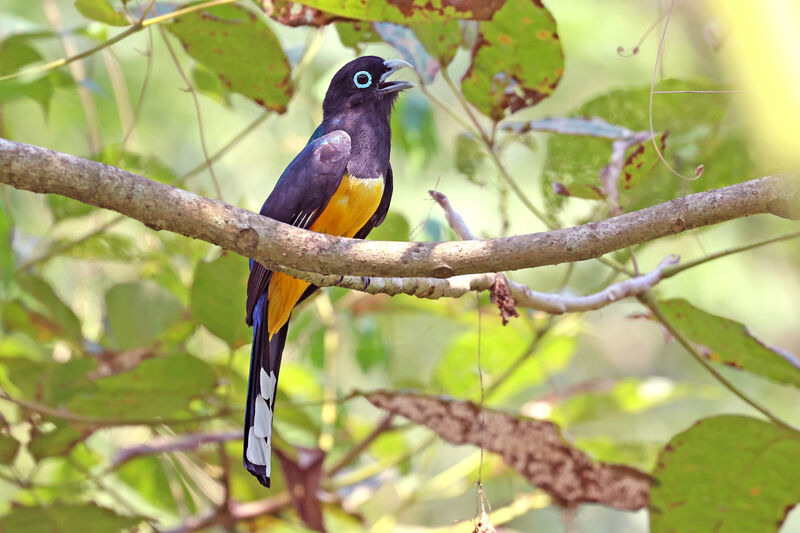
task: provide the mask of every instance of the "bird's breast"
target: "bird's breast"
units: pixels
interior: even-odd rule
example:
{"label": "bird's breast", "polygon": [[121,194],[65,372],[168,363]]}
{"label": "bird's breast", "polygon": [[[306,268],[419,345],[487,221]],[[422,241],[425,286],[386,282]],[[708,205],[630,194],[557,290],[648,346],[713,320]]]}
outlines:
{"label": "bird's breast", "polygon": [[[385,181],[383,175],[372,179],[364,179],[345,174],[338,188],[323,211],[309,229],[317,232],[346,237],[353,237],[367,222],[377,209],[383,196]],[[270,338],[286,323],[294,306],[310,284],[283,273],[277,272],[272,276],[268,291],[268,330]]]}
{"label": "bird's breast", "polygon": [[378,208],[384,191],[385,181],[382,175],[377,178],[364,179],[345,174],[342,178],[341,183],[324,210],[310,228],[313,231],[352,238],[366,223]]}

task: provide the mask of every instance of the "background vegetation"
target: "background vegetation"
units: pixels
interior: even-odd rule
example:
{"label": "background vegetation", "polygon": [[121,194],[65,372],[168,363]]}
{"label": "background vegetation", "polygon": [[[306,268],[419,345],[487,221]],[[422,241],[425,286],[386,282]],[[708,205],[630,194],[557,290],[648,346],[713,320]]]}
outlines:
{"label": "background vegetation", "polygon": [[[237,530],[303,531],[325,525],[329,531],[470,531],[482,498],[493,508],[491,522],[507,531],[777,531],[800,531],[796,458],[800,456],[797,359],[800,244],[792,238],[695,266],[661,283],[643,302],[625,300],[598,311],[551,316],[525,309],[505,327],[487,296],[431,301],[327,289],[295,313],[282,369],[275,424],[282,456],[268,493],[240,467],[240,433],[250,348],[243,317],[247,259],[61,197],[35,195],[3,186],[0,219],[1,328],[0,367],[0,531]],[[746,94],[656,94],[653,107],[654,132],[668,163],[686,177],[705,165],[697,180],[679,178],[658,159],[648,133],[651,77],[656,64],[656,91],[737,90],[741,79],[725,60],[742,45],[714,5],[618,0],[474,2],[470,13],[369,2],[205,2],[226,5],[191,11],[171,23],[161,15],[186,7],[173,2],[5,0],[0,15],[0,136],[98,160],[255,211],[321,119],[321,101],[333,72],[357,54],[407,58],[417,66],[420,88],[401,95],[393,116],[394,199],[388,220],[371,239],[437,241],[457,238],[426,191],[441,190],[481,238],[574,225],[787,169],[795,156],[776,141],[766,146],[749,135],[760,118]],[[568,441],[596,460],[623,464],[657,476],[649,510],[624,511],[598,505],[560,506],[497,455],[443,441],[438,432],[374,407],[358,393],[382,389],[481,402],[502,412],[553,421]],[[587,295],[636,270],[649,271],[667,254],[678,253],[684,262],[798,231],[796,223],[763,215],[664,239],[596,260],[513,273],[513,278],[539,291]],[[598,179],[619,139],[626,142],[618,186]],[[678,334],[728,382],[725,388],[672,337]],[[290,499],[287,484],[317,488],[320,500]],[[99,46],[98,50],[64,66],[42,64]],[[665,14],[670,13],[662,64],[656,62]],[[731,389],[744,391],[772,420],[742,402]],[[130,34],[113,46],[104,45],[122,31]]]}

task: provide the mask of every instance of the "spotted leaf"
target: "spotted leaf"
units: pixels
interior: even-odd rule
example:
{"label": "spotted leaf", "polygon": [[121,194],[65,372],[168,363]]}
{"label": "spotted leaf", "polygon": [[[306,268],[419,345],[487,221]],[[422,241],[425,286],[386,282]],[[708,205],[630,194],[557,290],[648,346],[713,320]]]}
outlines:
{"label": "spotted leaf", "polygon": [[684,299],[673,299],[658,303],[662,311],[689,339],[700,346],[704,355],[713,362],[721,363],[733,368],[746,371],[766,378],[779,383],[800,387],[800,358],[776,348],[769,347],[753,336],[744,325],[729,319],[706,312],[693,306]]}
{"label": "spotted leaf", "polygon": [[742,416],[725,415],[702,420],[673,438],[661,452],[653,475],[657,480],[650,492],[650,524],[652,533],[683,532],[754,533],[777,532],[789,511],[800,499],[800,468],[796,459],[800,456],[800,434],[764,421]]}
{"label": "spotted leaf", "polygon": [[196,11],[180,17],[166,27],[181,40],[188,54],[216,73],[223,85],[231,91],[244,95],[264,107],[279,112],[284,112],[292,91],[289,62],[276,37],[267,25],[245,8],[235,5],[221,5]]}
{"label": "spotted leaf", "polygon": [[527,0],[508,0],[491,21],[479,22],[477,45],[472,49],[472,62],[461,81],[464,96],[482,112],[498,122],[507,114],[534,105],[551,94],[563,74],[564,58],[554,19],[548,10],[539,2]]}

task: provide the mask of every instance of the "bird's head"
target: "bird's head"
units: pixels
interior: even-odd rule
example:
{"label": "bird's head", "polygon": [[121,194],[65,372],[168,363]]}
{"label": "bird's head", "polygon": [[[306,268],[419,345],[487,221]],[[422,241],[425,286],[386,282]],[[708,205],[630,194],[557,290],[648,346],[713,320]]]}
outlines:
{"label": "bird's head", "polygon": [[323,103],[323,113],[325,117],[331,116],[346,110],[360,110],[378,112],[386,115],[387,120],[391,111],[392,106],[400,91],[414,87],[413,83],[406,81],[391,81],[386,79],[398,70],[405,67],[413,68],[411,64],[401,59],[391,59],[385,60],[376,56],[363,56],[351,61],[345,65],[336,73],[331,81]]}

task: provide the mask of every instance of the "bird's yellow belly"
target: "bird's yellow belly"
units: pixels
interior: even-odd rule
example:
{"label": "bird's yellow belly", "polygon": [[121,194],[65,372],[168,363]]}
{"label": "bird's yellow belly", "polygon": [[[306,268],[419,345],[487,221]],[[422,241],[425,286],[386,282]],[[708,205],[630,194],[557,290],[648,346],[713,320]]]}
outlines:
{"label": "bird's yellow belly", "polygon": [[[384,177],[376,179],[359,179],[345,173],[338,188],[321,214],[309,229],[317,232],[346,237],[352,237],[362,228],[377,209],[384,192]],[[268,330],[270,338],[286,323],[294,306],[310,284],[283,273],[277,272],[272,275],[268,289]]]}

